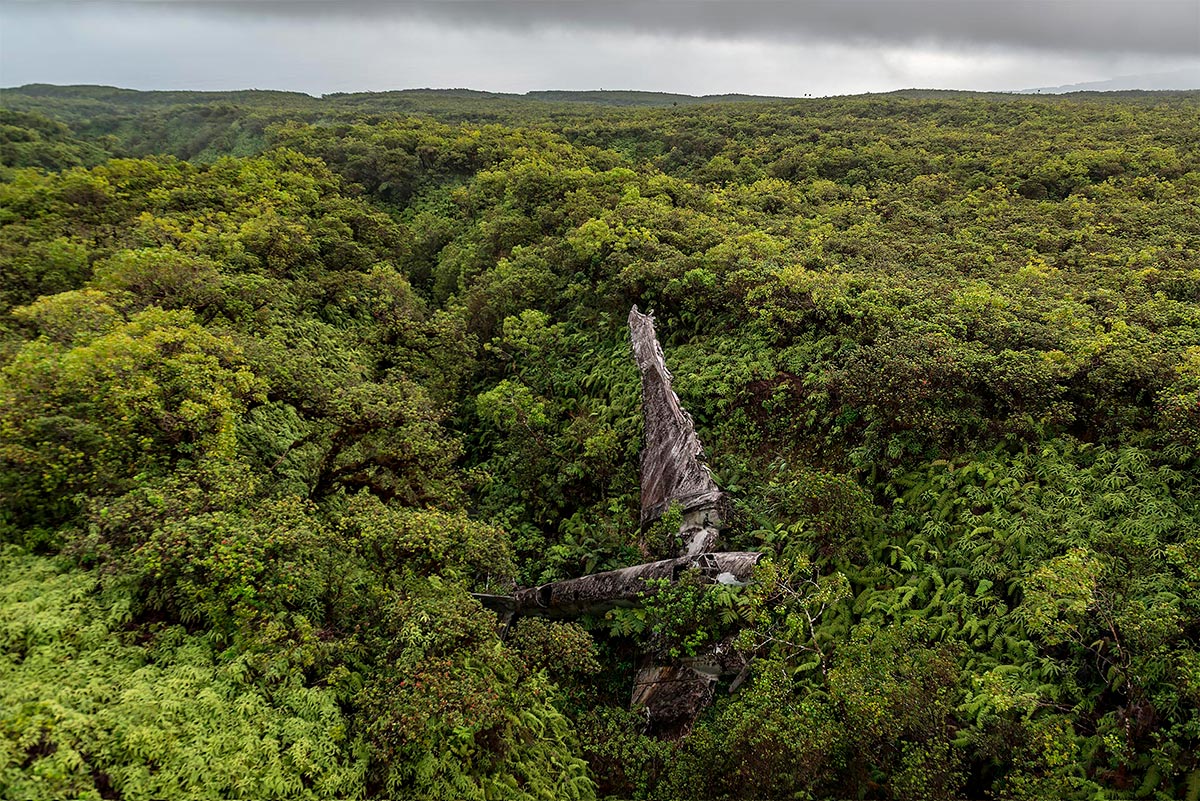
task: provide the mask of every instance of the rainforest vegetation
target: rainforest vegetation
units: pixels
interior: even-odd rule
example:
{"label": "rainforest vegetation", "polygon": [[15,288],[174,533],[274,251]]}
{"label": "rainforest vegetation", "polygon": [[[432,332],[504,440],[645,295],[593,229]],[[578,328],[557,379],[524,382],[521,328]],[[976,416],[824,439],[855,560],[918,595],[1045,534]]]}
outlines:
{"label": "rainforest vegetation", "polygon": [[[35,86],[0,93],[0,786],[10,798],[877,799],[1200,799],[1200,93],[1030,96],[915,93],[804,100],[563,93],[518,97],[454,91],[313,97],[267,92],[194,94]],[[624,320],[632,304],[654,311],[667,362],[732,507],[724,545],[767,553],[754,584],[716,590],[691,581],[647,592],[643,606],[565,622],[521,617],[502,639],[496,616],[471,597],[643,562],[663,528],[638,529],[639,384]],[[744,682],[720,681],[714,702],[682,737],[660,738],[629,705],[632,674],[644,654],[686,655],[729,635],[751,663]]]}

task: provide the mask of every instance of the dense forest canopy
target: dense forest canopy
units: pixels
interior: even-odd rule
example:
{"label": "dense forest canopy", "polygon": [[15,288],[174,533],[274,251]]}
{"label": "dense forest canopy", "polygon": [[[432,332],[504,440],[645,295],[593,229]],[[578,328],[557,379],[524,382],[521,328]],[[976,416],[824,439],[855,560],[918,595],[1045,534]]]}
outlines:
{"label": "dense forest canopy", "polygon": [[[1030,96],[914,93],[806,100],[547,93],[528,97],[430,91],[314,97],[280,92],[192,93],[35,86],[0,93],[0,781],[13,797],[812,798],[917,799],[1200,798],[1200,93]],[[564,622],[521,617],[501,638],[496,616],[471,597],[640,563],[669,531],[638,526],[639,385],[624,320],[632,304],[655,311],[668,365],[731,504],[725,545],[766,554],[752,585],[711,589],[693,580],[648,590],[642,606]],[[682,737],[658,737],[629,706],[631,673],[645,654],[676,658],[731,641],[751,665]]]}

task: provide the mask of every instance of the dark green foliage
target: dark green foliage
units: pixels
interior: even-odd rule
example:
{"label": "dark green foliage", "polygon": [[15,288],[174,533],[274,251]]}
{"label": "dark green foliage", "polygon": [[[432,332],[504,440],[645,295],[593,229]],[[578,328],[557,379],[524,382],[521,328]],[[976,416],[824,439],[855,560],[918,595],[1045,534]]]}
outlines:
{"label": "dark green foliage", "polygon": [[102,146],[82,141],[71,136],[71,130],[66,125],[38,114],[23,113],[6,109],[0,109],[0,169],[7,168],[38,167],[51,170],[59,170],[75,166],[90,166],[100,163],[110,155]]}
{"label": "dark green foliage", "polygon": [[[4,597],[0,599],[0,782],[23,796],[583,798],[1196,798],[1200,791],[1200,150],[1196,93],[1057,98],[913,93],[808,101],[543,93],[532,99],[454,91],[312,97],[282,93],[138,93],[95,86],[6,89],[0,129],[0,513]],[[639,385],[623,325],[631,303],[654,311],[676,387],[732,500],[726,544],[769,553],[748,587],[706,586],[695,576],[648,590],[642,606],[574,624],[524,619],[506,631],[470,597],[636,563],[667,549],[678,520],[638,530]],[[678,741],[654,740],[628,705],[631,675],[645,657],[696,657],[717,646],[747,660],[747,670]]]}

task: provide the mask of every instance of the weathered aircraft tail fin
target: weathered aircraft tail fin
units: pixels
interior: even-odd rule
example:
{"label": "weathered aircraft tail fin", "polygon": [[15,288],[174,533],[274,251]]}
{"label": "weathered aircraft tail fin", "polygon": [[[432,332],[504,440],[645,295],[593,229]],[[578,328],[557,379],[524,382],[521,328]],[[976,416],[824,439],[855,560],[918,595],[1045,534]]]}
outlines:
{"label": "weathered aircraft tail fin", "polygon": [[641,377],[645,433],[640,465],[641,479],[641,526],[646,526],[658,519],[675,503],[684,511],[684,529],[681,533],[687,556],[705,552],[713,547],[720,522],[718,511],[723,495],[703,460],[703,450],[690,415],[682,406],[672,387],[672,377],[665,364],[664,354],[656,336],[653,317],[639,312],[636,305],[631,308],[628,320],[634,357]]}

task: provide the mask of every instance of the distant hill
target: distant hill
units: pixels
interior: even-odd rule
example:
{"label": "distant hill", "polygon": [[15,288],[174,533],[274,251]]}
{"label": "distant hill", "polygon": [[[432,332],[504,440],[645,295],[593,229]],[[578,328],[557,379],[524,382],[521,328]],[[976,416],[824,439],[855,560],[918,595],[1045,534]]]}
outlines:
{"label": "distant hill", "polygon": [[429,88],[407,89],[379,92],[330,93],[317,97],[303,93],[252,89],[232,91],[141,91],[107,86],[31,84],[18,87],[0,88],[1,94],[15,94],[33,97],[127,103],[141,105],[174,105],[182,103],[210,103],[217,102],[250,103],[305,103],[317,100],[341,102],[366,100],[379,101],[465,100],[508,101],[532,100],[555,103],[582,103],[595,105],[652,107],[740,102],[762,102],[796,99],[786,97],[739,94],[720,94],[697,96],[684,94],[630,90],[543,90],[524,93],[500,93],[460,88],[437,89]]}
{"label": "distant hill", "polygon": [[586,91],[552,91],[529,91],[523,97],[554,102],[581,102],[614,106],[649,106],[688,105],[739,102],[757,102],[796,99],[784,97],[737,94],[726,94],[697,96],[682,94],[627,90],[629,91],[600,90]]}
{"label": "distant hill", "polygon": [[[93,146],[111,155],[136,156],[168,153],[182,159],[208,162],[225,155],[248,155],[263,151],[270,139],[269,129],[291,122],[323,124],[428,116],[449,123],[532,125],[563,131],[594,130],[599,118],[615,121],[643,115],[675,118],[700,131],[708,128],[711,115],[726,117],[842,107],[847,113],[872,117],[895,115],[899,103],[916,115],[927,111],[926,101],[1028,106],[1123,103],[1141,106],[1173,105],[1195,109],[1200,103],[1200,92],[1130,91],[1025,94],[923,89],[823,98],[790,98],[732,94],[696,96],[684,94],[621,90],[568,91],[550,90],[511,94],[464,89],[409,89],[380,92],[331,93],[318,97],[303,93],[252,89],[236,91],[139,91],[106,86],[34,84],[0,90],[0,107],[14,113],[36,115],[68,126],[64,147],[71,152],[64,156],[53,142],[40,144],[11,163],[93,163],[97,157]],[[605,145],[649,159],[663,154],[643,149],[637,133],[609,139]],[[656,142],[654,147],[678,148],[678,143]]]}
{"label": "distant hill", "polygon": [[176,105],[181,103],[212,102],[290,102],[316,100],[313,96],[298,92],[252,89],[229,91],[202,91],[186,90],[146,91],[99,85],[74,85],[28,84],[18,87],[0,88],[0,99],[6,99],[7,95],[16,94],[34,97],[79,100],[90,100],[106,102],[145,105]]}
{"label": "distant hill", "polygon": [[[521,94],[492,92],[462,88],[423,88],[373,92],[332,93],[316,96],[298,92],[254,89],[227,91],[143,91],[106,86],[32,84],[0,89],[0,106],[45,113],[73,124],[81,119],[123,110],[127,113],[186,106],[235,106],[320,115],[329,112],[428,114],[449,118],[500,119],[521,109],[550,106],[564,113],[584,113],[587,107],[626,108],[666,108],[681,106],[803,102],[812,98],[736,94],[695,95],[631,90],[540,90]],[[901,97],[913,100],[983,98],[996,100],[1034,94],[1059,94],[1079,92],[1122,92],[1132,101],[1140,92],[1200,90],[1200,71],[1183,71],[1152,76],[1128,76],[1107,81],[1002,92],[978,92],[943,89],[907,89],[842,97]]]}
{"label": "distant hill", "polygon": [[449,89],[422,88],[397,90],[384,92],[334,93],[323,95],[321,99],[338,101],[355,100],[392,100],[397,101],[443,99],[463,100],[512,101],[531,100],[555,103],[580,103],[607,106],[659,107],[677,105],[692,105],[737,102],[756,102],[788,100],[796,98],[739,94],[727,94],[696,96],[684,94],[633,90],[540,90],[523,93],[499,93],[459,88]]}
{"label": "distant hill", "polygon": [[1106,80],[1019,90],[1023,94],[1047,93],[1054,94],[1089,91],[1163,91],[1200,89],[1200,67],[1160,73],[1122,76]]}

